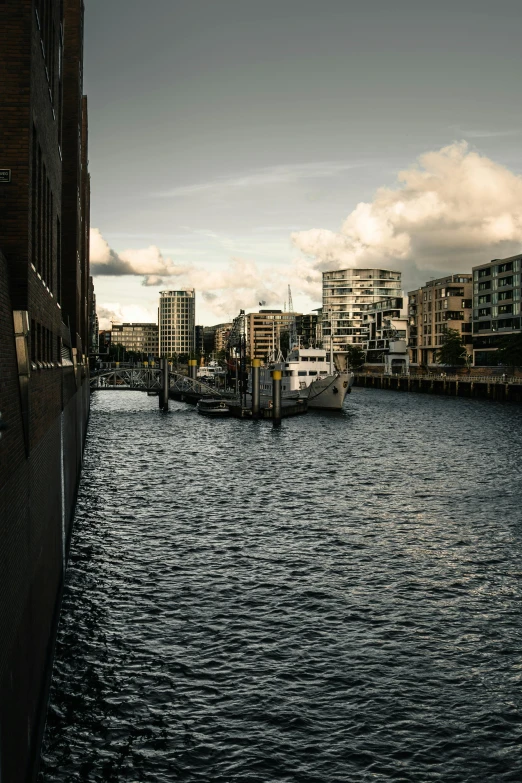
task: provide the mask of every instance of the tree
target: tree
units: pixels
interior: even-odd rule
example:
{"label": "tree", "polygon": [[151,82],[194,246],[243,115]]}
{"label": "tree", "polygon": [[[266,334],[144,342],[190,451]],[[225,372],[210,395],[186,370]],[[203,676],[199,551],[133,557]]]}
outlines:
{"label": "tree", "polygon": [[498,361],[503,365],[510,367],[514,370],[517,367],[522,367],[522,333],[505,336],[501,341],[497,353]]}
{"label": "tree", "polygon": [[347,348],[347,356],[349,369],[356,371],[362,368],[365,363],[366,357],[364,351],[360,347],[353,345],[349,345]]}
{"label": "tree", "polygon": [[454,329],[447,329],[442,336],[441,344],[441,348],[436,352],[435,357],[437,362],[444,365],[455,366],[464,366],[466,358],[466,350],[460,332]]}

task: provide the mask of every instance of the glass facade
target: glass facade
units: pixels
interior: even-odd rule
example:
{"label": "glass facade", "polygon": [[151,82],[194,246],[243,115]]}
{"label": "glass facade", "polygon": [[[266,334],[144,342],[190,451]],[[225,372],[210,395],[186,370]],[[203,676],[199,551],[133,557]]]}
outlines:
{"label": "glass facade", "polygon": [[170,357],[179,354],[189,354],[195,351],[195,290],[190,288],[185,290],[160,292],[159,311],[159,344],[160,356]]}

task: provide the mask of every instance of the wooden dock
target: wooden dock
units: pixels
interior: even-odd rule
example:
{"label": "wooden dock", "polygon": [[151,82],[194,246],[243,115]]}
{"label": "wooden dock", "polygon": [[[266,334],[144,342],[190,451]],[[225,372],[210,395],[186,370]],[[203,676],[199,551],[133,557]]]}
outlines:
{"label": "wooden dock", "polygon": [[[308,411],[306,400],[290,401],[292,400],[283,400],[281,408],[281,418],[306,414]],[[232,416],[236,418],[247,419],[252,419],[252,412],[251,408],[248,404],[246,406],[236,400],[233,402],[229,402],[228,405]],[[262,401],[261,403],[259,419],[272,419],[274,410]]]}
{"label": "wooden dock", "polygon": [[441,395],[472,398],[484,398],[500,401],[522,403],[522,377],[477,376],[450,375],[440,374],[414,375],[389,375],[370,373],[355,373],[355,386],[400,391],[437,394]]}

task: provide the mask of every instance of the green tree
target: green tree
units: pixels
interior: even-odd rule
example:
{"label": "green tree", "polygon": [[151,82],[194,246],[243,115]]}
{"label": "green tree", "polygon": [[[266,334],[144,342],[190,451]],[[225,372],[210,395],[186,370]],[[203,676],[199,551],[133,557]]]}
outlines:
{"label": "green tree", "polygon": [[466,350],[460,332],[454,329],[447,329],[442,336],[441,347],[435,354],[436,361],[441,364],[451,366],[464,366],[466,359]]}
{"label": "green tree", "polygon": [[366,357],[364,351],[360,347],[353,345],[349,345],[347,349],[347,353],[348,365],[349,369],[355,371],[361,369],[365,363]]}
{"label": "green tree", "polygon": [[517,367],[522,367],[522,333],[509,335],[504,337],[500,343],[497,354],[498,360],[500,364],[510,367],[514,370]]}

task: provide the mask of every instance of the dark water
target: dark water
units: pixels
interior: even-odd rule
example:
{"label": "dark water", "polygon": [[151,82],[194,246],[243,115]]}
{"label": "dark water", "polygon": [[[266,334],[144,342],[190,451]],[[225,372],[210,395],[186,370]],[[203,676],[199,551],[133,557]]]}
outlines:
{"label": "dark water", "polygon": [[43,760],[42,781],[277,783],[522,781],[522,481],[522,408],[488,402],[355,389],[341,415],[314,414],[284,421],[280,432],[264,422],[207,421],[183,403],[173,403],[168,416],[157,411],[157,400],[138,392],[98,392],[94,398],[64,601]]}

